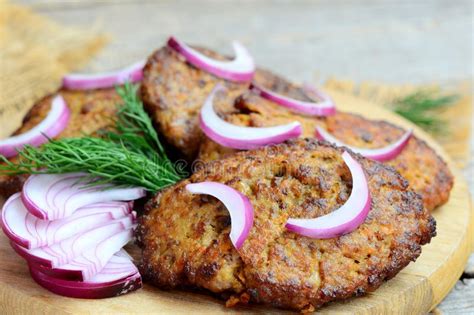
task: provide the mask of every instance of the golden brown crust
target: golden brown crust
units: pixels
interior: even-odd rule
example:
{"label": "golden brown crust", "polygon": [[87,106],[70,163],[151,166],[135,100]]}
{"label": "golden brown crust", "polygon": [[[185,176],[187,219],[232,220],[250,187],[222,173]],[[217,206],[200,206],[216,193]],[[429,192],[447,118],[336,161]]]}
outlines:
{"label": "golden brown crust", "polygon": [[[354,231],[341,237],[323,240],[310,239],[287,231],[283,225],[289,217],[317,217],[333,211],[347,201],[351,188],[350,173],[341,158],[342,149],[314,139],[296,139],[280,145],[240,153],[206,164],[189,179],[161,192],[148,203],[146,213],[140,220],[138,231],[140,243],[143,249],[142,274],[149,281],[162,288],[199,288],[208,290],[229,299],[227,305],[250,302],[269,304],[278,307],[302,310],[320,306],[330,301],[363,294],[374,290],[419,256],[422,246],[435,235],[435,221],[423,207],[421,198],[408,188],[407,182],[389,166],[353,154],[366,171],[372,199],[372,208],[365,222]],[[220,202],[206,195],[192,195],[184,189],[188,182],[215,181],[227,184],[245,194],[253,204],[255,215],[254,224],[240,251],[235,250],[228,237],[230,222],[228,212]]]}
{"label": "golden brown crust", "polygon": [[[315,137],[315,126],[323,127],[341,141],[354,147],[375,148],[384,146],[395,141],[404,133],[403,129],[384,121],[376,121],[367,119],[355,114],[339,112],[335,115],[324,118],[317,118],[299,115],[260,97],[249,91],[236,100],[236,106],[241,112],[226,116],[227,120],[235,124],[259,127],[286,123],[297,120],[302,123],[304,137]],[[448,200],[450,191],[453,185],[453,177],[446,164],[426,143],[415,136],[409,142],[406,148],[396,158],[386,163],[392,166],[408,180],[412,188],[422,196],[426,208],[432,210],[436,207],[443,204]],[[213,160],[233,153],[235,150],[222,147],[208,139],[203,139],[198,159],[205,161]]]}
{"label": "golden brown crust", "polygon": [[[143,79],[141,87],[141,95],[146,108],[160,132],[168,143],[181,152],[188,160],[192,160],[197,154],[202,137],[202,133],[199,127],[198,118],[199,111],[212,90],[217,84],[223,85],[227,91],[216,96],[215,103],[215,110],[221,114],[230,113],[235,111],[233,106],[235,98],[248,89],[250,83],[241,83],[231,82],[217,77],[186,62],[185,58],[169,47],[163,47],[153,53],[149,58],[144,70]],[[260,69],[256,71],[254,80],[268,88],[285,89],[288,85],[283,79],[267,71]],[[225,60],[225,57],[209,49],[196,48],[204,54],[215,59]]]}
{"label": "golden brown crust", "polygon": [[[160,132],[170,144],[179,150],[189,159],[195,157],[201,138],[201,133],[198,123],[198,116],[199,110],[215,85],[219,83],[226,87],[226,92],[221,94],[216,100],[216,110],[221,113],[231,112],[233,108],[233,102],[236,97],[249,87],[247,83],[235,83],[221,79],[191,65],[179,54],[169,47],[163,47],[151,55],[145,67],[141,89],[141,94],[145,107],[157,126]],[[221,55],[209,50],[199,48],[200,51],[213,58],[224,59]]]}
{"label": "golden brown crust", "polygon": [[[443,204],[449,199],[449,195],[454,183],[454,179],[447,165],[439,155],[424,141],[415,136],[409,142],[403,151],[394,159],[386,162],[386,164],[393,166],[401,175],[407,179],[410,184],[411,188],[421,195],[425,206],[428,210],[432,210],[438,206]],[[357,115],[346,113],[338,113],[338,115],[328,118],[326,122],[326,129],[336,137],[341,139],[349,145],[371,148],[381,147],[397,140],[406,130],[384,121],[371,121]]]}
{"label": "golden brown crust", "polygon": [[[114,88],[106,89],[83,91],[61,90],[59,92],[64,98],[71,112],[71,117],[66,129],[56,138],[75,137],[85,134],[94,134],[101,130],[111,128],[113,116],[115,115],[116,106],[121,100]],[[51,107],[51,101],[54,95],[51,95],[36,103],[27,114],[23,120],[23,124],[14,134],[20,134],[31,129],[46,117]],[[28,175],[12,176],[0,175],[0,196],[7,197],[20,190]],[[12,161],[16,161],[13,157]]]}

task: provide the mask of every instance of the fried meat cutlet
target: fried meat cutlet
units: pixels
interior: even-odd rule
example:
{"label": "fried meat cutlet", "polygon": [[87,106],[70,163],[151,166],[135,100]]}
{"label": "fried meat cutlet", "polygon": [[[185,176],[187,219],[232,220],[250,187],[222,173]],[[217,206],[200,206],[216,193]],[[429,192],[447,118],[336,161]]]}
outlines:
{"label": "fried meat cutlet", "polygon": [[[228,300],[228,305],[251,302],[298,310],[316,308],[328,302],[360,295],[374,290],[421,254],[421,245],[428,243],[435,234],[435,221],[423,205],[420,196],[408,188],[408,183],[391,167],[351,153],[363,167],[367,175],[372,201],[371,209],[364,223],[351,233],[333,239],[313,239],[295,234],[285,229],[285,222],[289,217],[314,218],[329,213],[346,202],[351,191],[352,183],[351,175],[340,156],[345,149],[312,139],[294,139],[285,143],[252,151],[241,152],[206,164],[189,178],[159,193],[149,201],[138,228],[138,240],[143,252],[141,272],[145,279],[162,288],[206,289]],[[230,219],[228,212],[220,201],[207,195],[193,195],[186,191],[185,184],[212,180],[228,185],[246,195],[254,207],[254,225],[239,252],[235,249],[229,239]]]}
{"label": "fried meat cutlet", "polygon": [[[227,90],[215,98],[215,110],[221,114],[234,112],[234,99],[248,89],[250,83],[228,81],[215,76],[188,63],[179,53],[168,47],[162,47],[151,55],[144,69],[141,91],[141,95],[146,109],[154,121],[160,133],[169,144],[180,151],[188,160],[192,160],[197,154],[202,136],[198,120],[198,114],[205,100],[216,84],[221,83]],[[272,87],[277,90],[286,86],[286,82],[279,77],[265,70],[256,70],[255,81],[264,86]],[[197,48],[201,53],[218,60],[224,60],[227,58],[209,49]]]}
{"label": "fried meat cutlet", "polygon": [[[73,137],[77,137],[84,134],[93,135],[97,132],[111,127],[113,123],[112,119],[115,114],[117,104],[121,99],[114,88],[106,89],[83,91],[61,90],[59,92],[65,100],[71,112],[70,120],[67,126],[57,138]],[[23,133],[33,128],[45,118],[51,107],[51,101],[55,95],[51,95],[36,103],[27,114],[24,119],[21,127],[15,131],[14,135]],[[5,175],[0,175],[0,195],[6,198],[12,194],[20,190],[28,175],[9,176]],[[10,160],[15,162],[15,157]]]}
{"label": "fried meat cutlet", "polygon": [[[235,124],[256,127],[270,126],[288,123],[296,120],[301,122],[303,129],[302,137],[315,137],[315,126],[321,126],[341,141],[348,145],[363,148],[376,148],[385,146],[396,141],[404,133],[403,129],[385,121],[378,121],[366,119],[358,115],[338,111],[334,116],[316,118],[297,114],[286,109],[251,92],[246,92],[236,100],[235,106],[240,112],[227,115],[226,120]],[[395,158],[385,163],[392,166],[410,183],[411,188],[420,194],[427,209],[432,210],[436,207],[443,204],[448,200],[450,191],[453,185],[453,177],[445,162],[422,140],[414,135],[402,152]],[[213,160],[233,153],[235,150],[222,147],[206,137],[202,142],[198,159],[205,161]],[[296,89],[293,85],[290,89]]]}

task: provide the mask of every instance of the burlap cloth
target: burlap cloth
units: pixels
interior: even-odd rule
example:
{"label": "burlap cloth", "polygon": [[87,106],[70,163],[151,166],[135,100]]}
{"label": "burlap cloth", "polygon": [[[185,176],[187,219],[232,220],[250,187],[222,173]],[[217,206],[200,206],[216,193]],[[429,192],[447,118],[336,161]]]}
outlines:
{"label": "burlap cloth", "polygon": [[[97,33],[94,29],[78,29],[68,26],[64,26],[32,12],[30,9],[0,0],[0,137],[6,137],[19,126],[23,117],[28,109],[37,101],[46,95],[52,93],[60,87],[62,76],[70,71],[78,69],[94,56],[106,43],[106,37]],[[459,102],[439,111],[440,118],[445,119],[448,127],[445,133],[433,135],[461,167],[469,160],[469,145],[472,111],[472,99],[468,84],[464,84],[455,87],[451,92],[461,95]],[[388,104],[395,99],[424,88],[440,89],[436,86],[398,86],[375,83],[369,83],[356,84],[351,81],[336,79],[331,79],[326,82],[326,86],[345,93],[349,93],[373,102],[377,106]]]}
{"label": "burlap cloth", "polygon": [[37,14],[25,7],[0,0],[0,136],[6,136],[15,130],[21,123],[22,118],[33,104],[46,95],[52,93],[60,87],[63,75],[84,65],[106,42],[106,36],[100,35],[93,29],[81,29],[65,26]]}

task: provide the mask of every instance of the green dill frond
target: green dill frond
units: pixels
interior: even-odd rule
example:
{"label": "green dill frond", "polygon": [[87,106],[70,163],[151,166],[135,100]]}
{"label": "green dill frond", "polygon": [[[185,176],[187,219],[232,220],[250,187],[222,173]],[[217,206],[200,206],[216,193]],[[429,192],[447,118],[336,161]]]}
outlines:
{"label": "green dill frond", "polygon": [[109,132],[108,135],[112,140],[117,141],[122,140],[125,144],[133,149],[141,148],[141,151],[149,153],[156,153],[163,157],[167,157],[154,128],[151,120],[147,113],[144,111],[143,104],[139,98],[137,92],[138,86],[127,82],[123,87],[117,87],[117,93],[121,96],[123,103],[118,106],[116,118],[115,122],[116,132]]}
{"label": "green dill frond", "polygon": [[455,95],[441,95],[437,92],[425,90],[423,91],[418,91],[402,98],[395,100],[390,106],[394,112],[411,121],[425,130],[436,133],[447,130],[444,126],[444,120],[439,117],[441,109],[454,103],[459,97]]}
{"label": "green dill frond", "polygon": [[95,178],[100,177],[92,184],[97,185],[112,182],[119,185],[125,185],[140,186],[151,191],[157,191],[173,184],[182,179],[184,174],[173,165],[167,156],[149,117],[143,109],[143,105],[137,95],[137,87],[128,83],[116,89],[124,102],[118,106],[118,113],[115,122],[115,131],[105,133],[103,138],[98,138],[87,136],[55,140],[51,139],[40,147],[25,146],[19,153],[18,160],[12,163],[0,154],[0,161],[4,162],[0,167],[0,174],[12,175],[21,174],[86,172]]}
{"label": "green dill frond", "polygon": [[99,175],[101,179],[93,184],[113,183],[125,185],[140,186],[152,191],[156,191],[173,184],[181,178],[174,169],[172,164],[164,159],[153,160],[142,154],[129,150],[123,145],[99,138],[86,137],[51,140],[38,148],[27,146],[20,152],[18,161],[14,163],[1,156],[0,157],[5,164],[0,166],[0,171],[6,175],[23,174],[86,172],[95,177]]}

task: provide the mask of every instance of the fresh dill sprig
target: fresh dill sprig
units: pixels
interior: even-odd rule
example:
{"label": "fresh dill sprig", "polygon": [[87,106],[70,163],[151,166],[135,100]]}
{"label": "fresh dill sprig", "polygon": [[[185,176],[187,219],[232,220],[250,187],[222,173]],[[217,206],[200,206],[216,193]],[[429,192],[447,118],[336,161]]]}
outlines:
{"label": "fresh dill sprig", "polygon": [[443,127],[444,120],[439,117],[439,110],[454,103],[459,97],[455,95],[440,95],[439,93],[431,91],[424,90],[422,91],[418,91],[394,101],[391,105],[393,111],[416,124],[426,130],[435,133],[446,130]]}
{"label": "fresh dill sprig", "polygon": [[183,174],[168,159],[150,119],[143,109],[143,104],[138,98],[135,87],[128,83],[117,90],[124,103],[118,106],[118,113],[115,123],[115,131],[108,132],[101,138],[86,136],[74,138],[67,138],[55,140],[51,139],[40,147],[25,146],[19,153],[17,161],[12,162],[0,155],[0,160],[5,163],[0,165],[0,174],[12,175],[25,174],[86,172],[95,179],[92,185],[99,185],[112,182],[119,185],[125,185],[140,186],[151,191],[157,191],[173,184],[180,180]]}
{"label": "fresh dill sprig", "polygon": [[148,156],[156,157],[156,155],[167,158],[164,150],[160,142],[157,134],[148,115],[144,110],[143,105],[137,94],[137,86],[127,82],[121,87],[117,87],[117,93],[121,96],[123,103],[118,106],[115,122],[115,131],[110,131],[105,134],[113,141],[118,142],[123,142],[129,149],[140,152]]}
{"label": "fresh dill sprig", "polygon": [[163,159],[153,160],[142,154],[128,149],[123,145],[104,139],[86,136],[79,138],[68,138],[57,140],[52,139],[38,148],[26,145],[19,155],[19,161],[11,162],[0,156],[5,164],[0,166],[2,172],[9,175],[20,174],[87,172],[94,177],[100,176],[100,180],[92,182],[97,185],[113,182],[124,185],[140,186],[152,191],[156,191],[173,184],[181,178],[174,169],[172,164]]}

